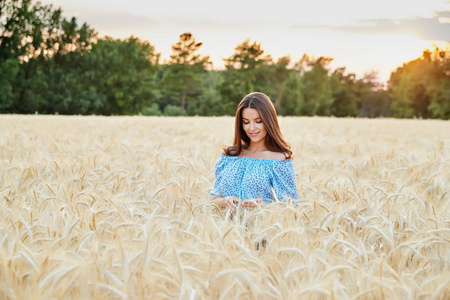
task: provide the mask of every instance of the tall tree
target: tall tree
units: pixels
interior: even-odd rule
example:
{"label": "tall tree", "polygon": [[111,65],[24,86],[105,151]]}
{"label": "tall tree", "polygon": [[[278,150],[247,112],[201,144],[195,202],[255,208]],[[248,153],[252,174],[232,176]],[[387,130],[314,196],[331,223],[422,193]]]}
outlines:
{"label": "tall tree", "polygon": [[332,90],[333,102],[330,109],[331,114],[338,117],[353,116],[358,116],[358,98],[355,92],[356,78],[355,74],[345,74],[345,67],[341,67],[336,69],[331,75],[331,86]]}
{"label": "tall tree", "polygon": [[247,39],[237,46],[234,52],[229,58],[223,59],[225,64],[226,70],[224,73],[224,80],[220,88],[222,97],[227,114],[234,114],[236,108],[236,104],[248,93],[255,91],[265,92],[270,94],[267,90],[269,77],[267,72],[264,71],[264,67],[273,62],[271,55],[265,55],[260,43],[250,41],[250,39]]}
{"label": "tall tree", "polygon": [[[41,77],[45,72],[42,67],[46,61],[55,56],[77,51],[81,52],[88,48],[95,39],[96,33],[85,24],[78,28],[75,17],[68,21],[61,17],[62,9],[55,9],[50,5],[42,5],[38,2],[34,3],[30,0],[2,0],[0,4],[0,63],[2,69],[7,65],[18,65],[7,61],[19,61],[19,69],[16,77],[10,78],[9,83],[13,85],[12,98],[8,100],[10,104],[9,111],[14,112],[27,113],[39,108],[45,100],[36,91],[46,86]],[[1,84],[7,85],[4,80],[0,80]]]}
{"label": "tall tree", "polygon": [[295,68],[290,71],[288,76],[283,83],[284,90],[283,95],[283,100],[281,104],[280,102],[281,110],[278,112],[284,115],[301,115],[304,103],[304,97],[303,92],[304,88],[303,83],[304,85],[300,72]]}
{"label": "tall tree", "polygon": [[43,75],[46,82],[46,106],[45,111],[49,113],[58,112],[62,114],[87,114],[91,113],[108,115],[115,114],[136,114],[141,112],[155,101],[157,96],[155,86],[156,79],[155,77],[158,70],[159,55],[150,43],[132,36],[124,40],[107,37],[100,39],[93,45],[91,50],[81,55],[77,53],[70,53],[59,57],[55,57],[48,61],[48,75]]}
{"label": "tall tree", "polygon": [[333,59],[329,57],[320,56],[319,58],[310,57],[306,54],[298,61],[297,66],[303,73],[303,98],[304,102],[301,113],[305,115],[330,115],[331,111],[331,107],[334,100],[332,95],[331,80],[329,74],[329,65]]}
{"label": "tall tree", "polygon": [[420,58],[411,61],[396,69],[391,75],[389,82],[389,93],[392,99],[392,105],[391,107],[394,117],[404,117],[408,118],[415,117],[434,117],[447,119],[450,118],[450,51],[441,49],[436,46],[435,51],[425,50]]}
{"label": "tall tree", "polygon": [[274,105],[276,109],[278,114],[285,115],[286,111],[283,105],[284,96],[287,89],[287,85],[289,76],[294,70],[288,68],[291,62],[291,57],[288,55],[278,59],[276,63],[267,66],[267,68],[270,68],[268,73],[270,77],[269,84],[273,86],[275,90],[276,95],[274,101],[275,101]]}
{"label": "tall tree", "polygon": [[0,113],[6,113],[11,112],[13,103],[14,96],[13,91],[14,81],[19,71],[19,61],[13,58],[9,58],[0,62]]}
{"label": "tall tree", "polygon": [[362,79],[358,79],[356,82],[356,95],[359,100],[357,103],[358,105],[359,115],[361,116],[374,118],[375,117],[386,117],[390,115],[391,100],[387,91],[384,87],[378,80],[378,72],[373,70],[372,71],[365,73]]}
{"label": "tall tree", "polygon": [[177,43],[172,46],[172,52],[160,84],[161,85],[162,97],[169,101],[174,101],[177,97],[179,103],[181,116],[185,114],[186,104],[190,97],[199,95],[202,87],[202,83],[207,70],[212,64],[208,56],[201,56],[198,52],[203,44],[202,42],[197,42],[192,34],[188,32],[180,35]]}
{"label": "tall tree", "polygon": [[432,118],[450,119],[450,48],[443,49],[436,47],[430,55],[431,60],[434,67],[434,79],[431,84],[427,87],[426,92],[429,97],[430,103],[428,110]]}
{"label": "tall tree", "polygon": [[207,74],[203,79],[202,90],[200,95],[197,101],[191,101],[192,109],[189,110],[195,115],[207,116],[211,116],[224,115],[225,111],[224,103],[221,96],[219,91],[219,87],[223,81],[223,73],[219,71],[210,70]]}
{"label": "tall tree", "polygon": [[108,37],[99,41],[93,47],[91,52],[87,57],[89,61],[89,69],[87,69],[87,74],[92,74],[93,78],[91,82],[98,92],[105,96],[105,103],[100,112],[104,114],[134,114],[142,112],[143,108],[151,105],[155,100],[158,95],[155,85],[156,81],[156,75],[159,69],[159,61],[160,55],[151,44],[136,37],[132,36],[123,40]]}

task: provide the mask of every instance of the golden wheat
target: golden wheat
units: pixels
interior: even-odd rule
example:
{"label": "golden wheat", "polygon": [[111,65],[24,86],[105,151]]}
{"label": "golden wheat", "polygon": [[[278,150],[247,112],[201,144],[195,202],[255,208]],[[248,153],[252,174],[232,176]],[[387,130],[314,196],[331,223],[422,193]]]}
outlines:
{"label": "golden wheat", "polygon": [[449,299],[450,292],[450,123],[446,121],[375,119],[279,118],[283,133],[293,147],[299,197],[298,205],[280,202],[254,211],[239,211],[237,218],[221,212],[210,202],[209,191],[214,183],[213,169],[223,145],[232,141],[233,117],[205,118],[19,116],[3,115],[0,119],[0,299],[226,299]]}

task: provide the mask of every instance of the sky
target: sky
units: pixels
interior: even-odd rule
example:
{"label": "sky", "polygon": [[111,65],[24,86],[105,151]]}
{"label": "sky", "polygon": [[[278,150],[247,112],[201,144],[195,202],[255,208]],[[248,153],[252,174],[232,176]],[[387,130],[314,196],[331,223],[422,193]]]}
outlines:
{"label": "sky", "polygon": [[232,0],[223,1],[205,0],[173,0],[169,1],[137,0],[41,0],[41,4],[52,4],[54,8],[61,8],[66,18],[76,17],[80,24],[85,22],[98,32],[99,37],[108,36],[122,39],[133,35],[150,42],[162,56],[162,62],[172,54],[171,46],[177,42],[180,34],[189,32],[193,34],[197,42],[203,42],[200,54],[209,55],[215,69],[223,68],[223,58],[229,58],[234,52],[234,48],[248,38],[252,42],[260,43],[263,50],[275,59],[289,54],[293,62],[297,61],[305,54],[316,57],[325,56],[335,58],[330,66],[332,70],[338,67],[346,67],[347,73],[354,73],[359,78],[372,71],[378,72],[378,81],[385,83],[392,72],[403,63],[420,57],[424,49],[434,50],[434,45],[444,48],[450,45],[450,0],[284,0],[260,1]]}

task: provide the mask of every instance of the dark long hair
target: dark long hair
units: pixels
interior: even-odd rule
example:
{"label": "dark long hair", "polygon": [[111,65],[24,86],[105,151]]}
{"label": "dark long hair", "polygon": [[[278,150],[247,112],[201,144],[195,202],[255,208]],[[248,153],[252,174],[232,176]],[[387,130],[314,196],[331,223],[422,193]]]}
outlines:
{"label": "dark long hair", "polygon": [[250,139],[246,134],[243,128],[242,121],[242,111],[246,108],[252,108],[257,109],[260,115],[267,132],[265,139],[265,146],[269,151],[287,154],[287,158],[292,158],[292,153],[290,145],[285,140],[281,132],[275,108],[269,97],[263,93],[259,92],[254,92],[245,96],[240,102],[237,109],[235,117],[235,132],[233,145],[224,148],[224,154],[231,156],[239,156],[243,149],[247,149],[250,145]]}

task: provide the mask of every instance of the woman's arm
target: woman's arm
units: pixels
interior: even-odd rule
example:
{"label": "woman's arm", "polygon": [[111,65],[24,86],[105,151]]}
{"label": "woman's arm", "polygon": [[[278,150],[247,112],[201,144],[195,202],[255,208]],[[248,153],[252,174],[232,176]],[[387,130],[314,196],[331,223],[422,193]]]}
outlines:
{"label": "woman's arm", "polygon": [[296,175],[294,170],[294,166],[292,160],[277,163],[273,165],[272,174],[272,186],[274,190],[274,198],[280,201],[284,201],[288,198],[290,198],[292,202],[296,202],[298,198],[298,194],[296,184]]}

